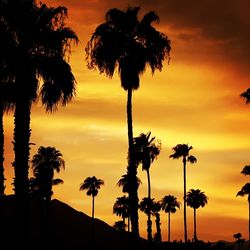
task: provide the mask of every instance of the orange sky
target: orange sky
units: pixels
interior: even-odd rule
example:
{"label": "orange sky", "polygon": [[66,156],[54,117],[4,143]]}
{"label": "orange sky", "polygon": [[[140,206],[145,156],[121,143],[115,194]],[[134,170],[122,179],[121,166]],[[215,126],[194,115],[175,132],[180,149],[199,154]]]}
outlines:
{"label": "orange sky", "polygon": [[[250,108],[239,96],[250,84],[250,25],[248,0],[205,0],[201,1],[169,0],[151,0],[115,1],[87,0],[83,1],[71,0],[48,0],[43,2],[53,6],[64,5],[69,10],[67,24],[72,27],[80,39],[80,43],[72,48],[70,63],[77,82],[77,96],[67,107],[63,107],[53,114],[46,114],[39,103],[33,105],[31,122],[32,132],[31,142],[35,143],[31,151],[31,156],[36,152],[39,146],[54,146],[63,153],[67,168],[57,176],[64,180],[64,184],[54,188],[54,197],[91,216],[91,199],[84,193],[79,191],[79,185],[86,177],[95,175],[105,181],[105,185],[100,191],[96,201],[96,217],[112,225],[119,218],[112,214],[112,207],[117,197],[123,195],[121,189],[116,186],[117,181],[126,172],[127,140],[126,113],[126,92],[121,88],[117,73],[112,80],[86,68],[84,48],[96,26],[101,23],[107,10],[114,7],[124,9],[128,6],[141,6],[141,15],[150,10],[156,11],[162,21],[154,26],[159,30],[167,34],[172,43],[171,60],[169,65],[165,63],[162,72],[155,72],[153,77],[149,70],[141,77],[140,88],[134,92],[133,113],[134,136],[151,131],[153,135],[162,141],[162,150],[158,158],[151,167],[152,196],[157,200],[168,194],[176,195],[181,202],[183,200],[182,161],[169,159],[172,147],[179,143],[187,143],[195,148],[190,152],[197,157],[198,161],[195,165],[187,165],[187,189],[200,188],[209,198],[207,206],[197,211],[198,238],[208,241],[223,239],[232,241],[234,233],[241,232],[247,239],[248,219],[247,198],[236,197],[236,192],[250,179],[240,174],[242,168],[250,162]],[[6,191],[8,195],[12,192],[13,169],[10,164],[13,160],[12,144],[13,124],[13,115],[9,114],[5,119],[5,135],[6,153],[5,157]],[[183,207],[172,216],[172,239],[183,239]],[[146,173],[139,168],[138,175],[143,183],[139,190],[139,199],[147,195]],[[146,216],[140,212],[140,235],[146,238]],[[167,240],[167,215],[162,212],[161,216],[163,240]],[[193,234],[193,211],[188,207],[188,223],[189,239]]]}

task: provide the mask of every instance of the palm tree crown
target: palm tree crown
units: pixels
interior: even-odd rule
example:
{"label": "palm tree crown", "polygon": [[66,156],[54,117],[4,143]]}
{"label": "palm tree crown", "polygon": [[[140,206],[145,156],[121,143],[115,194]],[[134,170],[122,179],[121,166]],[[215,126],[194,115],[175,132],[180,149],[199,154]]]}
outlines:
{"label": "palm tree crown", "polygon": [[139,86],[139,75],[144,72],[147,64],[149,64],[153,73],[156,69],[161,70],[163,61],[165,58],[169,59],[170,43],[166,35],[156,30],[152,25],[153,22],[159,22],[159,18],[154,11],[150,11],[144,16],[140,22],[138,19],[138,14],[140,10],[140,7],[130,7],[124,11],[115,8],[109,10],[106,14],[105,22],[97,27],[86,47],[87,59],[89,68],[98,68],[101,73],[106,73],[107,76],[112,77],[117,66],[121,81],[122,86],[125,90],[132,89],[137,89]]}
{"label": "palm tree crown", "polygon": [[207,204],[208,200],[207,195],[206,197],[205,193],[198,189],[191,189],[187,194],[187,205],[195,209],[198,209],[199,207],[203,207]]}
{"label": "palm tree crown", "polygon": [[193,147],[188,145],[189,144],[177,144],[173,149],[174,152],[171,156],[170,154],[170,158],[177,159],[178,159],[182,157],[187,161],[191,163],[196,163],[197,160],[196,157],[193,156],[189,154],[189,151],[194,148]]}
{"label": "palm tree crown", "polygon": [[240,96],[245,99],[246,104],[248,104],[250,101],[250,88],[248,88],[245,92],[241,93]]}
{"label": "palm tree crown", "polygon": [[171,212],[169,213],[174,213],[176,212],[176,208],[180,208],[181,203],[177,201],[177,198],[175,196],[171,195],[167,195],[163,197],[161,201],[161,206],[162,210],[166,212],[166,213]]}
{"label": "palm tree crown", "polygon": [[100,179],[98,179],[94,176],[92,177],[87,177],[84,181],[80,186],[80,191],[82,191],[87,190],[86,194],[93,197],[97,196],[98,192],[102,185],[104,185],[104,181]]}
{"label": "palm tree crown", "polygon": [[31,167],[33,171],[34,178],[32,179],[31,180],[31,187],[36,190],[37,188],[38,195],[47,200],[50,200],[53,193],[52,191],[52,187],[53,185],[57,185],[62,183],[64,182],[60,179],[54,179],[54,172],[55,172],[59,173],[61,169],[65,169],[65,161],[63,160],[61,152],[54,147],[46,147],[40,146],[42,147],[39,147],[38,151],[33,157],[31,163]]}

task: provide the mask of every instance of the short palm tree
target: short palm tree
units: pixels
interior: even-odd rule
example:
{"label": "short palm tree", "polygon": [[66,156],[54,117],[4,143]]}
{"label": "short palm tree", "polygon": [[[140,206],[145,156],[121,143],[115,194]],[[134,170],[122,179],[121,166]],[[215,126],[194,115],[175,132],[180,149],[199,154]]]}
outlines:
{"label": "short palm tree", "polygon": [[159,17],[152,11],[148,12],[140,21],[137,17],[141,7],[130,7],[124,11],[115,8],[109,10],[106,14],[105,21],[97,27],[86,47],[88,66],[91,69],[97,68],[101,73],[105,73],[108,77],[112,77],[117,67],[121,81],[121,85],[127,92],[127,116],[129,155],[129,162],[127,170],[131,180],[129,194],[131,213],[132,232],[135,236],[139,236],[138,213],[138,200],[136,176],[137,174],[137,167],[134,161],[133,150],[133,136],[132,113],[132,92],[139,88],[140,75],[145,71],[147,64],[151,67],[152,72],[162,69],[164,58],[169,60],[170,42],[166,35],[156,30],[152,25],[153,22],[159,22]]}
{"label": "short palm tree", "polygon": [[[122,176],[117,183],[118,186],[121,187],[122,187],[122,192],[127,193],[129,192],[129,178],[128,174],[126,174],[122,175]],[[137,183],[138,188],[139,186],[142,182],[141,181],[138,177],[136,177]]]}
{"label": "short palm tree", "polygon": [[161,208],[164,212],[168,213],[168,242],[172,241],[171,240],[170,236],[171,230],[170,224],[171,226],[170,215],[171,213],[175,213],[177,209],[175,208],[180,208],[180,202],[178,202],[176,197],[171,195],[168,195],[164,196],[160,202],[161,202]]}
{"label": "short palm tree", "polygon": [[187,206],[190,206],[194,211],[194,241],[196,242],[198,238],[197,239],[196,221],[196,210],[200,207],[204,207],[207,203],[208,202],[208,198],[205,194],[205,193],[198,189],[191,189],[187,194]]}
{"label": "short palm tree", "polygon": [[161,202],[159,201],[153,201],[152,208],[152,215],[155,216],[156,220],[155,218],[156,228],[156,233],[154,239],[156,242],[160,243],[162,240],[161,233],[161,229],[160,225],[161,227],[160,217],[160,213],[159,213],[161,209]]}
{"label": "short palm tree", "polygon": [[58,173],[63,169],[65,169],[65,162],[62,153],[54,147],[46,147],[40,146],[38,151],[33,157],[31,161],[31,167],[33,171],[33,175],[34,177],[31,181],[31,189],[33,185],[32,191],[38,194],[39,197],[43,200],[50,201],[53,193],[52,186],[64,183],[61,179],[54,179],[54,172]]}
{"label": "short palm tree", "polygon": [[186,244],[187,242],[187,226],[186,207],[186,163],[189,162],[192,164],[197,162],[197,160],[194,156],[189,153],[192,148],[193,150],[193,147],[188,145],[189,144],[177,144],[173,149],[174,152],[171,156],[170,154],[170,158],[177,159],[182,158],[183,166],[183,170],[184,188],[184,198],[183,196],[184,204],[184,240]]}
{"label": "short palm tree", "polygon": [[119,197],[116,200],[116,201],[113,206],[113,213],[117,215],[117,216],[121,216],[124,223],[126,226],[126,222],[125,221],[127,217],[128,221],[128,231],[130,231],[130,227],[129,208],[128,197],[124,195],[125,196]]}
{"label": "short palm tree", "polygon": [[142,199],[142,200],[139,204],[139,209],[146,214],[148,218],[147,221],[147,237],[149,242],[152,242],[152,222],[150,218],[150,216],[153,212],[153,209],[154,199],[146,197]]}
{"label": "short palm tree", "polygon": [[[236,196],[242,196],[242,197],[246,195],[247,195],[248,199],[248,203],[249,215],[248,213],[249,217],[248,219],[249,221],[248,225],[249,241],[250,239],[250,183],[246,183],[248,184],[245,184],[242,188],[237,194]],[[249,247],[250,249],[250,244]]]}
{"label": "short palm tree", "polygon": [[150,173],[150,169],[151,165],[155,159],[157,159],[158,155],[160,154],[161,146],[161,142],[153,137],[150,138],[151,134],[151,131],[146,134],[142,133],[137,137],[134,138],[134,145],[135,159],[137,163],[138,164],[142,164],[142,170],[145,170],[147,174],[148,186],[148,197],[150,200],[151,196],[151,190]]}
{"label": "short palm tree", "polygon": [[92,219],[94,219],[94,204],[95,206],[94,200],[98,193],[102,185],[104,185],[104,181],[100,179],[98,179],[95,176],[91,177],[87,177],[84,181],[84,182],[80,184],[80,191],[88,190],[86,192],[88,196],[92,196]]}

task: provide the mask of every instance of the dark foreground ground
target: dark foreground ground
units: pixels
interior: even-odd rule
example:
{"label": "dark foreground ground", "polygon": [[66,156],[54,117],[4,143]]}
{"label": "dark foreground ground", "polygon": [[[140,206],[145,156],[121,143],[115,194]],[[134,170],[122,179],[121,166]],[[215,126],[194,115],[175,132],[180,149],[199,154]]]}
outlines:
{"label": "dark foreground ground", "polygon": [[[55,199],[51,201],[50,213],[45,213],[40,204],[36,202],[31,202],[30,209],[30,226],[28,231],[24,233],[26,239],[28,239],[28,243],[24,250],[248,250],[248,241],[242,247],[235,243],[221,241],[214,243],[201,242],[184,244],[179,242],[170,243],[164,242],[160,244],[153,243],[149,245],[147,241],[141,238],[136,242],[128,232],[122,233],[115,230],[115,229],[99,219],[93,219],[85,214],[74,209],[61,201]],[[18,235],[16,235],[16,222],[14,196],[7,196],[0,205],[0,250],[15,250],[22,249],[18,241]]]}

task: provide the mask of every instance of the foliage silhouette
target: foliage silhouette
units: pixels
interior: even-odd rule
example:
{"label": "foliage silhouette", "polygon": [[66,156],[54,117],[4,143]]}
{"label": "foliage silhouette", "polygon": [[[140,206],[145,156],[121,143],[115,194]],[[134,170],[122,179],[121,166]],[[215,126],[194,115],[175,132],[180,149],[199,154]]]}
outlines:
{"label": "foliage silhouette", "polygon": [[[129,192],[129,178],[128,174],[126,174],[122,175],[122,176],[117,183],[118,186],[121,187],[122,187],[122,192],[127,193]],[[136,188],[138,188],[140,184],[142,184],[141,180],[136,176],[137,184],[138,187]]]}
{"label": "foliage silhouette", "polygon": [[113,226],[116,230],[120,232],[124,232],[126,229],[126,225],[124,221],[122,220],[118,221],[116,221]]}
{"label": "foliage silhouette", "polygon": [[205,193],[198,189],[191,189],[187,194],[187,206],[189,206],[194,209],[194,241],[197,242],[198,238],[197,239],[196,221],[196,210],[200,207],[204,207],[207,203],[208,202],[208,198],[205,194]]}
{"label": "foliage silhouette", "polygon": [[170,154],[170,158],[177,159],[182,158],[183,166],[183,170],[184,188],[184,195],[183,199],[184,203],[184,242],[187,243],[187,227],[186,208],[186,163],[189,162],[192,164],[197,162],[197,160],[194,156],[189,154],[189,151],[194,148],[193,147],[188,145],[189,144],[177,144],[176,146],[172,148],[174,152],[171,156]]}
{"label": "foliage silhouette", "polygon": [[129,196],[131,216],[132,233],[137,237],[139,236],[138,211],[138,204],[139,200],[137,191],[138,187],[136,178],[137,172],[137,166],[134,161],[133,142],[132,107],[132,92],[139,88],[140,75],[145,71],[147,65],[151,66],[152,74],[156,70],[162,70],[164,58],[169,60],[170,46],[170,41],[166,35],[156,30],[152,25],[153,22],[159,22],[159,17],[152,11],[148,12],[140,21],[138,18],[140,7],[129,7],[125,11],[114,8],[107,11],[104,22],[97,27],[91,37],[85,49],[89,69],[98,69],[100,73],[104,73],[111,79],[117,67],[121,81],[121,85],[127,92],[127,115],[128,137],[128,143],[129,147],[128,152],[128,164],[127,171],[130,183],[128,192]]}
{"label": "foliage silhouette", "polygon": [[34,178],[31,178],[31,194],[39,197],[40,199],[50,201],[53,194],[52,187],[54,185],[62,184],[64,182],[60,179],[54,179],[54,172],[60,173],[61,169],[65,169],[65,161],[63,160],[61,152],[54,147],[48,147],[40,146],[38,151],[33,157],[31,161],[31,166],[33,173]]}
{"label": "foliage silhouette", "polygon": [[127,228],[128,226],[128,231],[130,231],[130,217],[128,197],[124,195],[125,196],[119,197],[117,197],[116,201],[113,206],[113,213],[117,215],[117,216],[121,216],[124,224],[126,227],[126,221],[125,223],[126,218],[128,219],[128,223]]}
{"label": "foliage silhouette", "polygon": [[176,208],[180,208],[181,203],[177,201],[177,198],[175,196],[171,195],[167,195],[163,197],[160,202],[161,204],[161,208],[164,212],[168,213],[168,242],[171,242],[171,230],[170,215],[171,213],[175,213],[176,212]]}
{"label": "foliage silhouette", "polygon": [[94,200],[97,195],[98,195],[99,189],[100,189],[103,184],[104,186],[104,181],[100,179],[98,179],[94,176],[92,177],[87,177],[84,181],[84,182],[80,184],[80,191],[82,191],[87,190],[86,194],[89,196],[92,196],[92,219],[94,219],[94,204],[95,206]]}
{"label": "foliage silhouette", "polygon": [[[150,138],[151,134],[151,131],[146,134],[142,133],[137,137],[134,138],[134,145],[133,143],[134,151],[134,156],[136,164],[142,164],[142,170],[145,170],[147,174],[148,188],[148,198],[150,201],[151,197],[151,193],[150,170],[151,165],[160,153],[161,147],[161,143],[160,141],[155,139],[155,137]],[[151,213],[148,213],[148,226],[152,226],[151,217]],[[151,232],[151,235],[148,234],[148,240],[152,242],[152,229],[148,229],[148,232]]]}

